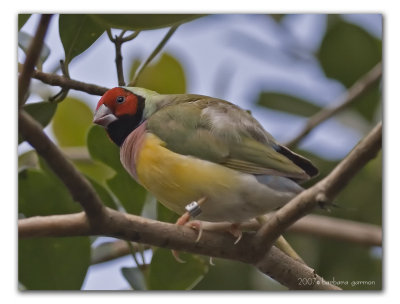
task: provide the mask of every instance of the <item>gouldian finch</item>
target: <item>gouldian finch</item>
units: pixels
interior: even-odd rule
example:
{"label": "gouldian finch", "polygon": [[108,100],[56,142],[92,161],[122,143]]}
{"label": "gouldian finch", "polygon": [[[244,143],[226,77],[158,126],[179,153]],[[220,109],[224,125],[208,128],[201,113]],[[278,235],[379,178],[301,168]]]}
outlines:
{"label": "gouldian finch", "polygon": [[181,215],[197,215],[196,219],[214,222],[225,221],[233,223],[240,223],[279,208],[304,189],[297,182],[304,181],[317,174],[318,170],[310,161],[281,145],[254,119],[250,113],[227,101],[206,96],[187,94],[164,95],[138,87],[117,87],[107,91],[98,102],[93,122],[105,128],[110,139],[120,147],[120,159],[124,167],[136,181],[149,191],[166,207]]}

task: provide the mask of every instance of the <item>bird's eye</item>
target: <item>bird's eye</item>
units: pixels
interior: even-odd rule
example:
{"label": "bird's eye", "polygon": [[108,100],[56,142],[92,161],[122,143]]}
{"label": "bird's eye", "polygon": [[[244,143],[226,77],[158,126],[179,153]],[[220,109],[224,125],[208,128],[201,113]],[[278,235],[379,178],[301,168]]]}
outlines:
{"label": "bird's eye", "polygon": [[119,103],[119,104],[124,102],[125,101],[125,97],[123,96],[119,96],[116,98],[116,102]]}

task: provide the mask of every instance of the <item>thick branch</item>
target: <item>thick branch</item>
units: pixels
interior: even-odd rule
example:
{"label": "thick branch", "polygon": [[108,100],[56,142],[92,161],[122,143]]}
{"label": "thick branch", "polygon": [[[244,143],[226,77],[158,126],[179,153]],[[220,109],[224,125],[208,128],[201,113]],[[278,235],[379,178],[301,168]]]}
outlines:
{"label": "thick branch", "polygon": [[23,110],[20,110],[19,115],[19,132],[35,149],[39,155],[43,157],[52,169],[68,188],[73,198],[80,203],[85,211],[92,220],[96,221],[103,212],[103,205],[97,194],[91,185],[73,165],[70,161],[68,161],[59,149],[46,135],[42,130],[41,125],[37,122]]}
{"label": "thick branch", "polygon": [[355,174],[368,162],[375,157],[381,148],[382,142],[382,124],[379,123],[349,154],[345,159],[341,161],[329,175],[309,189],[305,190],[270,217],[269,221],[259,229],[256,235],[253,246],[260,259],[269,249],[275,241],[282,233],[287,228],[318,205],[329,203],[346,185]]}
{"label": "thick branch", "polygon": [[[336,218],[318,215],[308,215],[296,222],[286,230],[289,232],[311,235],[317,237],[327,238],[365,246],[382,246],[382,231],[381,227],[374,225]],[[122,240],[118,240],[101,245],[97,248],[95,248],[95,252],[99,251],[92,260],[92,264],[102,263],[111,260],[130,254],[130,249],[126,242]],[[232,223],[216,223],[202,222],[203,229],[217,231],[228,231]],[[255,220],[240,224],[240,229],[244,231],[257,231],[261,225]]]}
{"label": "thick branch", "polygon": [[28,49],[26,54],[26,58],[18,81],[18,103],[21,107],[25,102],[26,93],[27,93],[32,75],[36,64],[39,58],[42,49],[44,38],[46,34],[52,15],[45,14],[41,16],[39,24],[35,35]]}
{"label": "thick branch", "polygon": [[315,270],[309,267],[303,263],[291,258],[280,250],[274,246],[273,246],[269,252],[264,256],[265,257],[253,266],[257,267],[262,272],[279,282],[284,281],[286,286],[290,289],[297,290],[307,289],[312,290],[341,290],[341,288],[331,284],[315,273]]}
{"label": "thick branch", "polygon": [[365,93],[381,78],[382,74],[382,64],[378,63],[377,65],[361,78],[341,96],[334,107],[325,108],[311,117],[310,117],[305,126],[303,130],[293,139],[284,145],[290,148],[295,146],[317,126],[326,120],[353,104],[354,101]]}
{"label": "thick branch", "polygon": [[102,96],[108,89],[108,88],[86,83],[55,74],[51,74],[38,71],[34,71],[33,75],[32,77],[41,81],[44,83],[54,86],[59,86],[63,88],[76,90],[88,93],[89,94]]}
{"label": "thick branch", "polygon": [[[234,237],[228,233],[223,233],[204,231],[200,240],[196,243],[197,232],[185,226],[179,226],[172,224],[160,222],[106,208],[102,224],[96,227],[91,226],[85,213],[26,218],[18,221],[18,228],[19,237],[23,238],[39,236],[44,237],[52,237],[92,235],[104,235],[155,246],[228,259],[254,264],[254,260],[249,252],[249,247],[253,241],[254,234],[246,233],[238,244],[234,245]],[[314,270],[304,264],[293,260],[278,249],[273,247],[262,261],[258,262],[255,266],[287,287],[295,289],[320,289],[322,285],[324,289],[340,289],[335,286],[328,284],[318,284],[303,286],[298,286],[299,278],[312,278],[323,281],[320,277],[315,275]]]}

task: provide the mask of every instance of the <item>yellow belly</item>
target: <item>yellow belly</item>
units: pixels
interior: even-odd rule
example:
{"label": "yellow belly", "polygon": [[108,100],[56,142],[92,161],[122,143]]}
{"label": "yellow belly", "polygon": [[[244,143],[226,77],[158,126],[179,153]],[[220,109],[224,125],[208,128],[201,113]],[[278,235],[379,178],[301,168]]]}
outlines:
{"label": "yellow belly", "polygon": [[221,199],[235,188],[235,185],[238,181],[238,173],[233,170],[217,164],[192,157],[178,154],[171,151],[166,148],[164,142],[152,134],[147,134],[136,162],[136,167],[138,180],[145,188],[156,196],[156,198],[168,208],[180,214],[185,212],[184,206],[193,201],[196,201],[205,196],[221,197]]}

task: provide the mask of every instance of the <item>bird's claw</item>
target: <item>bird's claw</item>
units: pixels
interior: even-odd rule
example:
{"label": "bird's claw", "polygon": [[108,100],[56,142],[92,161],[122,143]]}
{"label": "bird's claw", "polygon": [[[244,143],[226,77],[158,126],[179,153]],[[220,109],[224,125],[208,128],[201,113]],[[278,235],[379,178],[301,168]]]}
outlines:
{"label": "bird's claw", "polygon": [[203,227],[201,221],[191,221],[187,223],[186,226],[188,226],[193,229],[198,230],[198,235],[195,241],[197,243],[199,242],[202,236],[203,231]]}
{"label": "bird's claw", "polygon": [[178,263],[186,263],[186,261],[181,259],[179,255],[179,252],[175,250],[171,250],[171,252],[173,256]]}
{"label": "bird's claw", "polygon": [[241,239],[243,235],[243,232],[242,232],[239,227],[241,225],[237,223],[235,223],[231,225],[229,231],[236,239],[234,243],[236,245]]}

